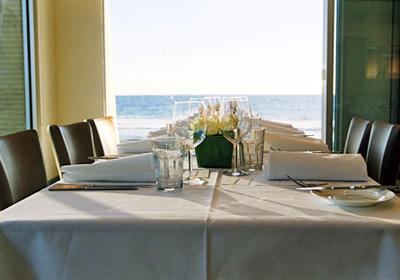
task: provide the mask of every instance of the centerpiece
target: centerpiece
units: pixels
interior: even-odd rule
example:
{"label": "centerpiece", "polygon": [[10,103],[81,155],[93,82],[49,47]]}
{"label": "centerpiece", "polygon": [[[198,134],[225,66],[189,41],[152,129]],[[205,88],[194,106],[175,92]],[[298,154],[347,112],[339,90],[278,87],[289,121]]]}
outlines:
{"label": "centerpiece", "polygon": [[[221,123],[218,114],[213,114],[207,117],[207,124],[206,137],[202,143],[195,148],[196,154],[197,163],[198,167],[213,168],[231,168],[232,164],[233,147],[232,143],[227,140],[221,133]],[[232,118],[231,122],[235,122],[235,118]]]}

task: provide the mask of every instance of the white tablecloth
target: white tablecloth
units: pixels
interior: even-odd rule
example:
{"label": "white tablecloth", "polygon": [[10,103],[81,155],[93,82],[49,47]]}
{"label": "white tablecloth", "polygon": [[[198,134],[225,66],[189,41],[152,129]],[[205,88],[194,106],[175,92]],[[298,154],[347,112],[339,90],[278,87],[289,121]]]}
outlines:
{"label": "white tablecloth", "polygon": [[99,191],[51,192],[44,190],[1,212],[0,217],[0,279],[400,279],[400,201],[398,197],[388,202],[365,208],[350,208],[334,206],[306,192],[297,191],[292,183],[286,181],[266,182],[260,173],[247,177],[252,179],[251,185],[222,185],[221,174],[214,172],[207,186],[184,186],[184,191],[172,193],[158,193],[154,187],[130,191]]}

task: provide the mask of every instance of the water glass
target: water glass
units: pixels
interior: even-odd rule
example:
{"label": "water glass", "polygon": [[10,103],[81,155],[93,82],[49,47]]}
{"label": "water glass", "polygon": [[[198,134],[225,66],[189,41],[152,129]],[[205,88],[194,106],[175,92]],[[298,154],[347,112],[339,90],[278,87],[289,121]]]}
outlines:
{"label": "water glass", "polygon": [[261,117],[255,116],[254,116],[252,118],[252,126],[253,128],[257,128],[261,127]]}
{"label": "water glass", "polygon": [[165,137],[161,138],[153,138],[152,141],[153,151],[153,155],[155,163],[156,171],[156,186],[158,191],[169,192],[178,190],[182,190],[183,182],[183,163],[184,159],[185,143],[184,138],[176,137]]}
{"label": "water glass", "polygon": [[242,141],[243,147],[243,151],[244,167],[250,171],[262,170],[263,163],[264,147],[264,142],[265,128],[260,127],[256,128],[253,128],[250,133],[249,136]]}

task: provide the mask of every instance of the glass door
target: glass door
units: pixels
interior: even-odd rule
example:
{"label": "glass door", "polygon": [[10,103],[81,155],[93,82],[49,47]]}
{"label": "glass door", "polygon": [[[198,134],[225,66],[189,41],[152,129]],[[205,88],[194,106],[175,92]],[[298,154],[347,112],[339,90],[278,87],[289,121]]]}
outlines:
{"label": "glass door", "polygon": [[337,23],[336,78],[334,102],[334,150],[343,150],[349,124],[352,117],[356,116],[367,119],[398,123],[399,119],[399,24],[399,1],[391,0],[371,1],[345,0],[338,0],[337,5]]}

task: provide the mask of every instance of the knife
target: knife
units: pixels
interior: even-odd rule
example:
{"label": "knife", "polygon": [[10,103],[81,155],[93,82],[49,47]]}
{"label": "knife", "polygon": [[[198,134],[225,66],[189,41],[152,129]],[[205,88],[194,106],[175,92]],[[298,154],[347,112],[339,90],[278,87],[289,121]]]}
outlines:
{"label": "knife", "polygon": [[369,189],[373,188],[386,189],[393,191],[400,191],[400,186],[390,185],[352,185],[350,186],[328,186],[308,187],[299,187],[295,189],[300,190],[309,190],[307,191],[314,190],[330,190],[341,189],[358,190]]}
{"label": "knife", "polygon": [[[57,184],[48,188],[49,191],[58,191],[77,190],[138,190],[138,187],[143,186],[149,186],[149,183],[144,183],[140,184],[138,183],[135,183],[131,184],[79,184]],[[151,184],[154,185],[154,183]]]}

